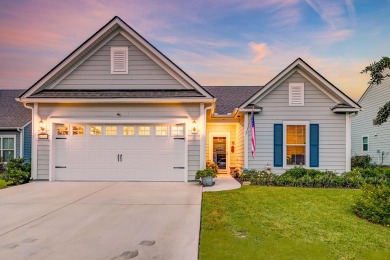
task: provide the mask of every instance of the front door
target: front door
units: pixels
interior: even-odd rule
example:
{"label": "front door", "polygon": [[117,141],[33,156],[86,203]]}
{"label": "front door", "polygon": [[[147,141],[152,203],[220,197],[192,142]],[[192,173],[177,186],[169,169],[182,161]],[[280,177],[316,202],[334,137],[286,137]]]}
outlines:
{"label": "front door", "polygon": [[217,164],[219,168],[218,174],[219,173],[228,173],[229,166],[228,163],[228,149],[227,145],[228,143],[227,136],[213,136],[212,139],[212,158],[213,162]]}

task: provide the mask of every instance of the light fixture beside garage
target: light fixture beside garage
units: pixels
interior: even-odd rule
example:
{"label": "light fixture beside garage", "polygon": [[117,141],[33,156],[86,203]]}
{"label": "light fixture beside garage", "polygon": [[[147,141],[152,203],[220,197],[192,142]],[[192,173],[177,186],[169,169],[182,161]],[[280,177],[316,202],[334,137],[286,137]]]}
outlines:
{"label": "light fixture beside garage", "polygon": [[198,126],[196,121],[195,118],[192,122],[191,128],[192,130],[192,134],[198,134]]}
{"label": "light fixture beside garage", "polygon": [[39,123],[40,133],[38,134],[38,138],[41,139],[48,139],[48,135],[46,131],[46,123],[41,119]]}

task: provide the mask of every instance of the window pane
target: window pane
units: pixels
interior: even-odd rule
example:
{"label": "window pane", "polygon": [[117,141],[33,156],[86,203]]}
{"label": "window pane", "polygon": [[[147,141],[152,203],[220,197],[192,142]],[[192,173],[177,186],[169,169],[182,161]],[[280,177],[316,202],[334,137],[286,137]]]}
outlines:
{"label": "window pane", "polygon": [[117,135],[117,127],[115,126],[106,126],[106,135],[110,135],[113,136]]}
{"label": "window pane", "polygon": [[368,151],[368,144],[363,144],[363,151]]}
{"label": "window pane", "polygon": [[306,142],[306,126],[304,125],[288,125],[287,128],[287,144],[305,144]]}
{"label": "window pane", "polygon": [[3,138],[3,146],[2,144],[3,149],[14,149],[14,138]]}
{"label": "window pane", "polygon": [[8,162],[10,158],[11,159],[14,158],[14,150],[3,150],[3,156],[2,154],[3,160],[4,162]]}
{"label": "window pane", "polygon": [[123,129],[123,135],[126,136],[130,136],[134,135],[134,127],[132,126],[124,126]]}
{"label": "window pane", "polygon": [[305,165],[305,146],[296,146],[291,145],[287,146],[287,165]]}
{"label": "window pane", "polygon": [[166,126],[156,126],[156,136],[167,136],[168,134],[168,127]]}
{"label": "window pane", "polygon": [[102,135],[102,126],[90,126],[90,135],[93,136],[98,136]]}
{"label": "window pane", "polygon": [[150,127],[148,126],[139,126],[138,132],[139,136],[149,136],[150,134]]}
{"label": "window pane", "polygon": [[57,126],[57,135],[61,136],[62,135],[68,135],[69,133],[69,129],[67,125],[60,125],[62,126]]}
{"label": "window pane", "polygon": [[184,135],[184,127],[182,126],[172,126],[171,129],[171,135],[174,136],[180,136]]}
{"label": "window pane", "polygon": [[368,137],[363,137],[363,143],[366,144],[368,143]]}
{"label": "window pane", "polygon": [[72,134],[75,135],[84,135],[85,131],[84,133],[85,129],[84,131],[84,126],[72,126]]}

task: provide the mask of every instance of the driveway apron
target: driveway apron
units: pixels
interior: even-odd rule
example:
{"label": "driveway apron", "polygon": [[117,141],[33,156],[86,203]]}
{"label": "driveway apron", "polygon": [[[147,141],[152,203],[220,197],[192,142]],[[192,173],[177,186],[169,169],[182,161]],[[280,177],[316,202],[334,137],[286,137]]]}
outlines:
{"label": "driveway apron", "polygon": [[197,259],[200,223],[201,197],[202,188],[197,183],[115,182],[35,182],[26,185],[0,190],[0,259]]}

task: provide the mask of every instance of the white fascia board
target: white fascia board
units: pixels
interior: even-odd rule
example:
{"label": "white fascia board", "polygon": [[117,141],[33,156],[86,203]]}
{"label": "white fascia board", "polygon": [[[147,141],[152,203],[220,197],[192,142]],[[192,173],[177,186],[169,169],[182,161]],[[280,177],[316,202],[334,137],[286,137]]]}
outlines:
{"label": "white fascia board", "polygon": [[238,112],[260,112],[263,110],[259,108],[253,109],[248,109],[242,108],[238,110],[240,111]]}
{"label": "white fascia board", "polygon": [[64,61],[56,68],[43,78],[32,88],[25,93],[24,93],[23,97],[29,96],[42,86],[42,85],[46,83],[48,79],[49,79],[59,72],[62,69],[72,60],[78,56],[94,42],[109,30],[117,23],[118,23],[117,19],[114,19],[113,21],[104,28],[99,33],[95,35],[86,43]]}
{"label": "white fascia board", "polygon": [[334,113],[347,112],[358,112],[362,110],[358,108],[336,108],[332,110]]}
{"label": "white fascia board", "polygon": [[17,101],[23,102],[38,103],[213,103],[215,100],[208,98],[198,98],[190,99],[192,98],[182,99],[150,99],[146,98],[126,99],[127,98],[121,99],[87,99],[75,98],[73,99],[69,98],[65,99],[61,98],[54,99],[50,98],[22,98]]}

